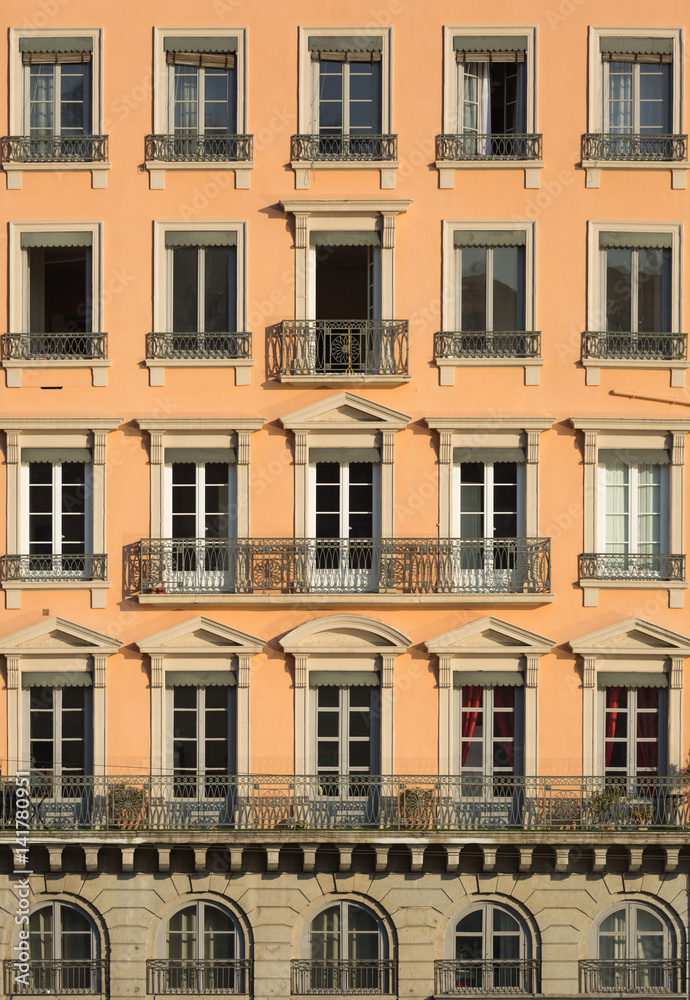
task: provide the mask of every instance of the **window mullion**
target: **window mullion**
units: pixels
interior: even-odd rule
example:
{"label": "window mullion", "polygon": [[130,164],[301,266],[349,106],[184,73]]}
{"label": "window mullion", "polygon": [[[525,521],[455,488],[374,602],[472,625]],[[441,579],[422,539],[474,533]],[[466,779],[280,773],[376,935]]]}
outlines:
{"label": "window mullion", "polygon": [[348,773],[349,767],[349,753],[348,738],[349,716],[349,689],[342,687],[338,689],[339,691],[339,706],[338,710],[339,714],[338,726],[339,740],[339,750],[338,754],[339,762],[339,774],[344,775]]}
{"label": "window mullion", "polygon": [[[196,692],[196,728],[197,750],[196,756],[197,762],[197,774],[201,775],[205,774],[205,689],[201,687],[197,687]],[[197,788],[200,794],[199,782],[197,782]]]}
{"label": "window mullion", "polygon": [[344,539],[349,539],[349,511],[350,507],[349,500],[349,463],[340,463],[340,537]]}
{"label": "window mullion", "polygon": [[54,67],[53,80],[54,91],[53,100],[54,109],[53,112],[53,135],[60,135],[62,127],[61,120],[61,102],[60,98],[61,90],[61,63],[56,63]]}
{"label": "window mullion", "polygon": [[199,135],[203,135],[205,130],[205,71],[203,67],[197,67],[197,131]]}
{"label": "window mullion", "polygon": [[631,327],[633,341],[635,341],[639,328],[639,250],[633,249],[631,252]]}
{"label": "window mullion", "polygon": [[493,538],[494,534],[494,464],[490,462],[486,462],[484,467],[485,471],[484,506],[484,533],[486,538]]}
{"label": "window mullion", "polygon": [[197,306],[197,330],[200,334],[205,331],[205,250],[202,246],[197,249],[197,281],[198,285]]}
{"label": "window mullion", "polygon": [[486,248],[486,315],[487,331],[493,331],[494,319],[493,298],[494,300],[493,277],[493,250],[490,248]]}
{"label": "window mullion", "polygon": [[637,689],[628,689],[628,727],[627,732],[628,736],[627,757],[627,771],[628,775],[636,775],[637,771]]}
{"label": "window mullion", "polygon": [[62,734],[63,730],[62,721],[62,688],[52,688],[52,695],[53,737],[53,762],[54,776],[59,779],[62,774]]}
{"label": "window mullion", "polygon": [[628,528],[628,536],[629,542],[628,549],[630,553],[637,553],[639,549],[638,541],[639,535],[638,514],[639,516],[639,498],[638,494],[639,484],[638,467],[635,463],[628,467],[628,478],[629,482],[628,491],[628,502],[629,508],[628,519],[629,523]]}
{"label": "window mullion", "polygon": [[204,539],[206,534],[205,529],[205,464],[200,462],[195,465],[196,476],[195,480],[196,506],[196,522],[197,538]]}
{"label": "window mullion", "polygon": [[641,96],[640,79],[640,64],[636,62],[633,64],[632,85],[632,130],[633,134],[640,134],[640,100]]}
{"label": "window mullion", "polygon": [[350,64],[346,57],[343,64],[342,81],[342,131],[344,135],[350,133]]}
{"label": "window mullion", "polygon": [[493,735],[494,723],[493,714],[494,710],[493,701],[493,688],[484,688],[482,696],[483,708],[484,737],[483,740],[483,772],[486,777],[493,777]]}
{"label": "window mullion", "polygon": [[55,463],[52,467],[52,492],[53,500],[52,523],[52,551],[54,555],[60,555],[62,552],[62,463]]}

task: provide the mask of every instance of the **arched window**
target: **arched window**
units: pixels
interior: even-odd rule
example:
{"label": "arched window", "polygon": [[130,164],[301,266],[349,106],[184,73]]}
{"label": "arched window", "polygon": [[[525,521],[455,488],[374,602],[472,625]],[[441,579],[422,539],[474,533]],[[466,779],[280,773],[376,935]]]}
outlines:
{"label": "arched window", "polygon": [[149,961],[149,991],[156,994],[173,993],[205,994],[215,992],[242,994],[248,991],[247,964],[244,960],[243,936],[240,932],[235,917],[226,909],[200,899],[173,913],[166,923],[159,941],[159,948],[164,957]]}
{"label": "arched window", "polygon": [[102,978],[106,970],[100,960],[99,940],[93,923],[87,915],[72,905],[56,901],[36,909],[29,917],[30,988],[26,992],[33,993],[66,993],[97,994],[105,991]]}
{"label": "arched window", "polygon": [[529,943],[522,921],[507,909],[487,902],[479,905],[462,915],[455,925],[449,949],[454,958],[437,963],[436,994],[451,994],[464,990],[481,991],[512,990],[525,993],[536,993],[538,964],[531,956]]}
{"label": "arched window", "polygon": [[320,993],[391,993],[396,991],[395,964],[388,960],[388,940],[380,919],[368,909],[348,900],[342,900],[318,912],[309,925],[306,946],[308,958],[293,962],[293,994]]}
{"label": "arched window", "polygon": [[674,992],[678,990],[681,971],[680,963],[674,959],[670,929],[662,916],[651,909],[633,902],[628,902],[608,913],[601,919],[596,929],[596,937],[590,948],[590,954],[594,953],[597,957],[581,963],[582,987],[588,992],[600,990],[612,990],[632,992],[651,990]]}

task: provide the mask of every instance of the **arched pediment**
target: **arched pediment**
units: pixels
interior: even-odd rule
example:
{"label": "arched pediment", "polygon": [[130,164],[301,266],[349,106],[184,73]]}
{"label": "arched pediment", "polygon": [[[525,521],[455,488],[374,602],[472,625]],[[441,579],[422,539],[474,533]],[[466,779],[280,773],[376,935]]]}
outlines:
{"label": "arched pediment", "polygon": [[279,640],[281,646],[286,652],[306,654],[313,653],[339,653],[344,655],[358,653],[401,653],[407,650],[411,642],[410,638],[395,628],[379,620],[362,615],[345,614],[326,616],[312,619],[292,630]]}
{"label": "arched pediment", "polygon": [[15,632],[0,638],[0,653],[7,655],[20,656],[24,653],[30,656],[59,656],[81,654],[87,655],[102,654],[109,655],[118,651],[122,643],[112,637],[59,617],[52,617],[27,628]]}
{"label": "arched pediment", "polygon": [[264,648],[266,642],[257,638],[203,616],[198,616],[187,621],[137,641],[135,644],[141,652],[160,655],[175,654],[215,655],[233,653],[255,653]]}
{"label": "arched pediment", "polygon": [[521,654],[543,654],[551,651],[554,641],[491,616],[487,616],[435,637],[423,643],[430,653],[454,655],[495,656]]}
{"label": "arched pediment", "polygon": [[614,656],[618,655],[626,657],[683,656],[690,656],[690,638],[641,619],[634,617],[582,636],[570,641],[569,646],[574,653],[584,656]]}

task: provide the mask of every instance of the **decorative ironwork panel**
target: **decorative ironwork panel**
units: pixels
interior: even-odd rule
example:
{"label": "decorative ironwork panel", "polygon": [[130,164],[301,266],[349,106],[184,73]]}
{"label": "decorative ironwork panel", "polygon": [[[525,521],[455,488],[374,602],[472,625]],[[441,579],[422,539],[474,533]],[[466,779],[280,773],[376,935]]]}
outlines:
{"label": "decorative ironwork panel", "polygon": [[579,960],[580,993],[642,994],[663,993],[684,993],[684,963],[679,959],[614,959],[610,960]]}
{"label": "decorative ironwork panel", "polygon": [[305,134],[293,135],[291,141],[291,157],[293,161],[364,161],[368,160],[379,161],[391,161],[397,159],[397,135],[392,134],[380,135],[345,133],[337,135],[317,135]]}
{"label": "decorative ironwork panel", "polygon": [[306,321],[282,321],[280,374],[295,376],[371,375],[388,376],[406,376],[408,372],[408,322],[400,320],[310,320]]}
{"label": "decorative ironwork panel", "polygon": [[228,359],[252,359],[252,334],[241,332],[224,332],[222,333],[147,333],[147,358],[152,359],[177,360]]}
{"label": "decorative ironwork panel", "polygon": [[435,995],[450,996],[474,992],[483,994],[500,993],[513,993],[530,995],[539,992],[539,980],[541,963],[537,960],[435,960]]}
{"label": "decorative ironwork panel", "polygon": [[5,360],[98,360],[107,359],[107,333],[5,333],[3,340],[3,356]]}
{"label": "decorative ironwork panel", "polygon": [[582,358],[587,359],[665,360],[687,360],[687,334],[677,333],[588,332],[582,334]]}
{"label": "decorative ironwork panel", "polygon": [[10,995],[28,994],[33,995],[94,995],[106,993],[109,969],[108,960],[29,960],[28,965],[28,985],[16,982],[16,966],[13,960],[7,958],[4,962],[5,984],[5,994]]}
{"label": "decorative ironwork panel", "polygon": [[224,161],[250,161],[253,155],[253,135],[228,134],[224,135],[204,134],[159,134],[145,136],[145,157],[146,161],[187,162]]}
{"label": "decorative ironwork panel", "polygon": [[3,581],[19,580],[32,581],[42,580],[58,582],[78,579],[85,580],[107,580],[107,554],[42,554],[40,555],[7,555],[2,557]]}
{"label": "decorative ironwork panel", "polygon": [[393,994],[397,992],[397,962],[393,960],[300,960],[291,960],[291,991],[293,995],[326,994]]}
{"label": "decorative ironwork panel", "polygon": [[235,995],[244,995],[251,992],[252,960],[235,960],[147,959],[147,994],[196,995],[228,994]]}
{"label": "decorative ironwork panel", "polygon": [[4,162],[27,163],[93,162],[103,162],[108,160],[108,135],[50,135],[48,136],[7,136],[2,139],[2,158]]}
{"label": "decorative ironwork panel", "polygon": [[685,556],[681,554],[667,554],[633,553],[629,554],[613,553],[584,553],[579,558],[581,579],[620,580],[685,581]]}
{"label": "decorative ironwork panel", "polygon": [[539,331],[503,331],[497,332],[483,331],[473,332],[440,332],[435,335],[435,354],[437,358],[541,358],[541,336]]}
{"label": "decorative ironwork panel", "polygon": [[582,135],[582,160],[673,161],[684,161],[687,157],[687,134],[666,134],[666,135],[593,133]]}
{"label": "decorative ironwork panel", "polygon": [[441,134],[436,137],[436,160],[470,160],[493,159],[518,160],[539,160],[542,156],[542,134],[510,133],[484,134],[478,133],[461,133],[459,134]]}

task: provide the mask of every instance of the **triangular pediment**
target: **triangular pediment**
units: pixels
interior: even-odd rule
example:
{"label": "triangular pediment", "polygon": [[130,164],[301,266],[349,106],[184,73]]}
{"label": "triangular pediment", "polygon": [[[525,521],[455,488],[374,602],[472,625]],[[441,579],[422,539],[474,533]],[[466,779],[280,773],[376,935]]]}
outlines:
{"label": "triangular pediment", "polygon": [[380,620],[359,615],[331,615],[313,619],[292,630],[279,640],[282,647],[286,652],[315,653],[330,652],[334,653],[391,652],[402,652],[409,647],[411,639],[403,633]]}
{"label": "triangular pediment", "polygon": [[112,637],[58,617],[53,617],[26,628],[0,638],[0,653],[20,655],[23,650],[28,654],[58,655],[62,653],[72,653],[76,650],[83,652],[112,654],[120,648],[120,642]]}
{"label": "triangular pediment", "polygon": [[664,653],[680,655],[690,655],[690,638],[638,618],[631,618],[607,627],[579,637],[568,643],[572,651],[581,655],[618,654],[643,656],[655,653]]}
{"label": "triangular pediment", "polygon": [[321,430],[340,430],[347,426],[366,424],[375,429],[401,429],[407,425],[411,418],[407,415],[349,392],[343,392],[319,401],[281,417],[281,422],[286,429],[297,430],[309,430],[317,427]]}
{"label": "triangular pediment", "polygon": [[135,643],[141,652],[161,654],[179,652],[193,652],[197,654],[225,652],[257,652],[264,647],[265,641],[202,616],[182,622],[138,641]]}
{"label": "triangular pediment", "polygon": [[478,655],[522,652],[527,653],[546,653],[554,646],[554,641],[491,616],[483,618],[447,632],[427,641],[425,645],[429,652],[441,654],[465,653]]}

